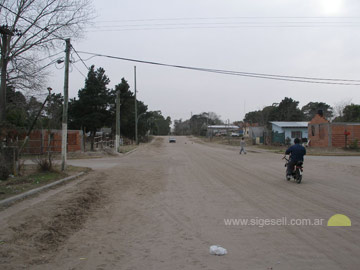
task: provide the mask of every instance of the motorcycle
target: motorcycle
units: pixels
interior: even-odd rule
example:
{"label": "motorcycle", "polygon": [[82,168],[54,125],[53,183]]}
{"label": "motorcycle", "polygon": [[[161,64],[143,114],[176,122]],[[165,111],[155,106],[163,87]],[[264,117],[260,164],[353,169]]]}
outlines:
{"label": "motorcycle", "polygon": [[[288,182],[291,178],[291,177],[299,184],[300,184],[302,180],[303,168],[303,163],[302,161],[298,161],[295,165],[291,175],[288,175],[286,169],[286,179]],[[282,158],[286,160],[285,168],[286,167],[287,167],[290,160],[291,159],[287,159],[285,155],[284,157]]]}

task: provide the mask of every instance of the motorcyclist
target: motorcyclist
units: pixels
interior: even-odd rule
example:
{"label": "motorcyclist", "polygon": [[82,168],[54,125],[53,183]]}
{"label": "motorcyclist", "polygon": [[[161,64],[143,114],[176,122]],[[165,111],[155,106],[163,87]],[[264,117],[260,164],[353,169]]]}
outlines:
{"label": "motorcyclist", "polygon": [[294,169],[294,167],[297,163],[299,161],[304,161],[304,155],[306,155],[306,149],[300,144],[300,140],[299,138],[295,138],[294,143],[295,144],[291,146],[286,150],[285,155],[290,155],[290,159],[287,165],[287,177],[290,178]]}

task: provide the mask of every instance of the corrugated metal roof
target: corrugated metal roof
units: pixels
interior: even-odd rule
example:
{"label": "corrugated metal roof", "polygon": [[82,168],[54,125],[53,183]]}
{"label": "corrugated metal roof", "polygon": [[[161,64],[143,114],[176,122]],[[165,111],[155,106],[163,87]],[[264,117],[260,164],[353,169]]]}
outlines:
{"label": "corrugated metal roof", "polygon": [[240,129],[240,127],[233,125],[210,125],[206,127],[209,129]]}
{"label": "corrugated metal roof", "polygon": [[272,121],[274,122],[269,122],[271,123],[278,126],[283,128],[290,127],[296,127],[303,128],[308,127],[308,122],[289,122],[283,121],[285,122],[276,121]]}

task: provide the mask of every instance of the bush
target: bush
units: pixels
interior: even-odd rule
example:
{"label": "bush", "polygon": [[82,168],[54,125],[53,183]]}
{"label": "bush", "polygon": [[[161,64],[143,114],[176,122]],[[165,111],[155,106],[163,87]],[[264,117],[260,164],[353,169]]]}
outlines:
{"label": "bush", "polygon": [[42,172],[46,172],[51,171],[53,170],[53,166],[52,157],[50,156],[44,157],[46,156],[38,156],[35,161],[36,162],[38,166],[38,170]]}
{"label": "bush", "polygon": [[3,164],[1,164],[0,167],[0,180],[7,180],[10,174],[10,172],[8,168]]}
{"label": "bush", "polygon": [[358,139],[353,140],[350,144],[349,147],[349,148],[355,150],[359,150]]}

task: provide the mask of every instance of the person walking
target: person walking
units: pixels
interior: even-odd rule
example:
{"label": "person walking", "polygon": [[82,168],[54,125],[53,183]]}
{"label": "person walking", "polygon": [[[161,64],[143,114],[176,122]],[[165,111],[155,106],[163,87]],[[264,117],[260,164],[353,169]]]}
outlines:
{"label": "person walking", "polygon": [[243,151],[245,155],[246,153],[246,152],[245,148],[246,144],[243,136],[240,142],[240,153],[238,154],[242,154]]}

